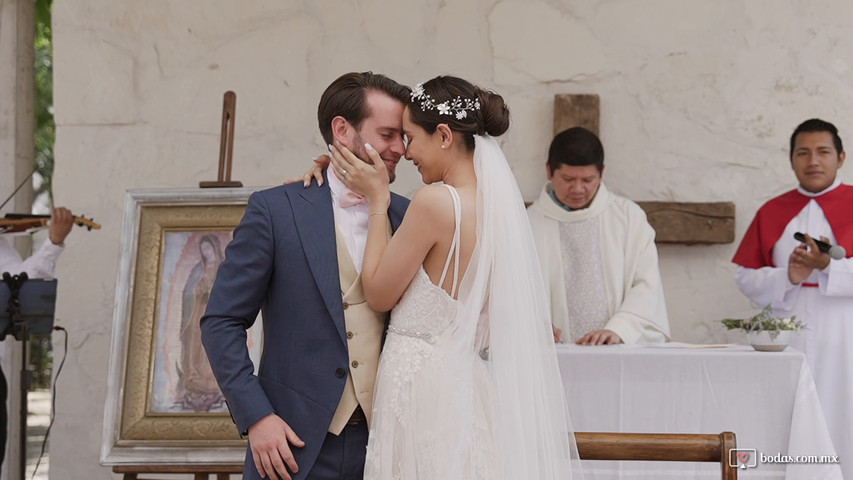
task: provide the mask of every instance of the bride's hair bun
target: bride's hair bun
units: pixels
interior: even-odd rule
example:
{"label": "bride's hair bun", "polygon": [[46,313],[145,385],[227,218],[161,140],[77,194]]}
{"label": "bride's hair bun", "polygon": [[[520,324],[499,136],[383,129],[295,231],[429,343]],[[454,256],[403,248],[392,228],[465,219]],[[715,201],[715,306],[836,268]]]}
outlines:
{"label": "bride's hair bun", "polygon": [[510,117],[509,110],[502,96],[492,91],[481,89],[477,87],[476,90],[480,103],[480,114],[482,118],[482,133],[495,137],[500,136],[508,130],[510,123]]}
{"label": "bride's hair bun", "polygon": [[409,104],[411,121],[430,134],[434,133],[438,125],[444,123],[453,130],[462,134],[465,144],[470,152],[474,149],[474,135],[500,136],[508,130],[510,121],[508,108],[500,95],[491,91],[480,88],[461,78],[450,76],[438,76],[422,84],[417,85],[412,91]]}

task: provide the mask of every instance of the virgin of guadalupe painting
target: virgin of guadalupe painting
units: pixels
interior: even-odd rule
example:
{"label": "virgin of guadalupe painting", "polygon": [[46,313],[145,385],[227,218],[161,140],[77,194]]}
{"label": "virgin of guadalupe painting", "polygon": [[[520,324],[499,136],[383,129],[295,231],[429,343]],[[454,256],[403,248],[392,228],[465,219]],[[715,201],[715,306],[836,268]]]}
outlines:
{"label": "virgin of guadalupe painting", "polygon": [[155,365],[153,382],[151,411],[158,413],[204,412],[218,413],[227,411],[224,398],[213,375],[202,343],[199,322],[205,311],[218,268],[224,257],[224,248],[232,239],[230,231],[172,231],[165,234],[161,283],[159,295],[158,317],[154,359]]}
{"label": "virgin of guadalupe painting", "polygon": [[[248,199],[255,188],[200,189],[196,188],[130,189],[125,197],[125,213],[122,231],[122,250],[117,281],[100,462],[106,465],[142,464],[243,463],[246,443],[235,427],[209,365],[201,339],[199,323],[207,307],[209,295],[233,232],[243,216]],[[250,358],[257,367],[263,343],[263,317],[259,314],[245,335]]]}
{"label": "virgin of guadalupe painting", "polygon": [[223,407],[224,397],[218,387],[201,342],[199,323],[205,311],[218,268],[224,256],[219,238],[213,234],[204,234],[197,242],[200,259],[193,268],[184,286],[182,297],[182,319],[180,336],[182,351],[180,364],[177,368],[179,390],[178,395],[182,408],[197,411],[207,411]]}

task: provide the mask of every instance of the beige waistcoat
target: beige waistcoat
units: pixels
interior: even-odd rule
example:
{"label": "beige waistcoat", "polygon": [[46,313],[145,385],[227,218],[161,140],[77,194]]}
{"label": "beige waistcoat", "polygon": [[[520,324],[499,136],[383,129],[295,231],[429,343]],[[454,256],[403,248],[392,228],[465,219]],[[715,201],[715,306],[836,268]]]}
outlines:
{"label": "beige waistcoat", "polygon": [[374,389],[381,347],[381,341],[387,317],[387,312],[378,313],[369,308],[364,296],[360,274],[356,270],[345,243],[336,227],[337,255],[338,259],[350,364],[349,368],[350,372],[341,399],[329,428],[329,432],[337,435],[342,431],[358,405],[361,405],[369,424],[371,420]]}

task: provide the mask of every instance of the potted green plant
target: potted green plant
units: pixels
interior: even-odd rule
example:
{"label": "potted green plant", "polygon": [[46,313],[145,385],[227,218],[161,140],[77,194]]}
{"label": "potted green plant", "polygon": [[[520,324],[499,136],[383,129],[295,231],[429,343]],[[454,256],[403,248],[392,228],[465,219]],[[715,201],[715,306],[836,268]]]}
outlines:
{"label": "potted green plant", "polygon": [[730,330],[739,329],[746,332],[749,343],[758,351],[781,351],[786,348],[790,340],[790,336],[795,332],[806,328],[805,324],[796,320],[796,316],[786,317],[777,317],[773,316],[772,306],[768,305],[759,314],[743,319],[724,319],[720,322]]}

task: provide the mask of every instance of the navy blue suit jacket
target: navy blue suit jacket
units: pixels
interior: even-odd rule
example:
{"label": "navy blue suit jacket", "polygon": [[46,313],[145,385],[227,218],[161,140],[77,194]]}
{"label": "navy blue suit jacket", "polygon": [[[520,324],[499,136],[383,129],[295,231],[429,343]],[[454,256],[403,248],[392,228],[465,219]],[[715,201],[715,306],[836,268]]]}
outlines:
{"label": "navy blue suit jacket", "polygon": [[[244,435],[253,423],[273,412],[288,423],[305,444],[304,448],[292,448],[300,471],[293,479],[301,479],[309,472],[322,445],[345,386],[349,361],[337,256],[331,192],[327,182],[319,188],[314,182],[308,189],[297,183],[252,193],[245,214],[226,250],[226,258],[220,266],[205,314],[201,321],[202,339],[214,373],[239,431]],[[257,377],[248,355],[246,330],[252,325],[261,308],[263,312],[263,349]],[[388,216],[394,229],[400,224],[409,200],[393,193]],[[249,450],[243,478],[259,478]]]}

